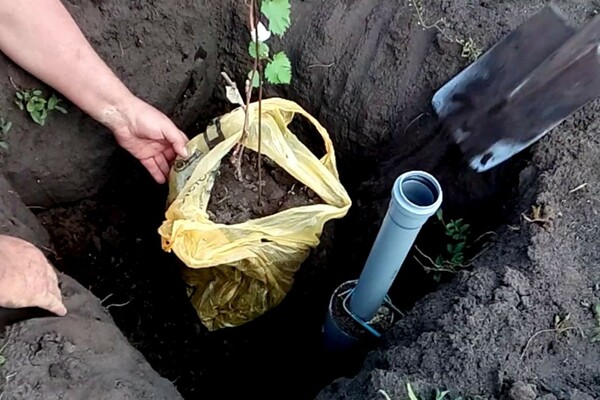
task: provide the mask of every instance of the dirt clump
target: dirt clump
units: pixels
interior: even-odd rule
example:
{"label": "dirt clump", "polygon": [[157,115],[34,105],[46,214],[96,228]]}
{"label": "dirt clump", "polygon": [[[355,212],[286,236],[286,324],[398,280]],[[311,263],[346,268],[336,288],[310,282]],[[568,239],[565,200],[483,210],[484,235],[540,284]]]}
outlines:
{"label": "dirt clump", "polygon": [[60,275],[60,285],[69,314],[64,317],[45,316],[16,323],[5,329],[0,335],[2,354],[5,361],[0,368],[0,395],[7,400],[50,400],[67,398],[72,399],[129,399],[178,400],[182,398],[171,383],[157,374],[149,365],[141,354],[131,346],[116,326],[98,299],[69,277]]}
{"label": "dirt clump", "polygon": [[43,249],[46,253],[50,245],[50,238],[48,233],[30,210],[25,205],[20,197],[6,178],[0,173],[0,233],[17,237],[26,240],[35,245]]}
{"label": "dirt clump", "polygon": [[213,222],[225,224],[236,224],[263,217],[272,215],[285,210],[302,206],[323,203],[318,195],[297,180],[281,167],[263,154],[261,168],[262,192],[261,204],[258,203],[259,176],[258,171],[258,153],[245,149],[241,169],[242,173],[241,182],[236,176],[236,165],[230,161],[230,155],[223,158],[211,195],[207,210]]}

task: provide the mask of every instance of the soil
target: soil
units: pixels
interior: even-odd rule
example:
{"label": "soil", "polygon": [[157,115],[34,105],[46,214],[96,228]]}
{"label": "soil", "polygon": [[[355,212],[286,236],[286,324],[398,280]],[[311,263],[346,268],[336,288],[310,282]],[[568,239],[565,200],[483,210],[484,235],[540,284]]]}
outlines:
{"label": "soil", "polygon": [[[207,54],[214,46],[216,35],[212,24],[210,11],[196,3],[185,0],[145,0],[126,2],[115,0],[69,0],[63,2],[94,48],[133,93],[168,114],[176,113],[175,121],[180,124],[189,119],[189,115],[197,115],[199,107],[208,102],[212,87],[207,88],[202,82],[204,75],[215,69],[214,59],[206,60]],[[0,167],[27,205],[49,207],[81,200],[98,192],[115,171],[111,168],[116,144],[106,128],[86,116],[71,103],[66,106],[68,114],[51,113],[44,127],[32,122],[29,116],[14,104],[15,84],[24,88],[40,88],[47,97],[53,90],[19,68],[0,53],[0,108],[2,116],[13,123],[7,138],[9,150],[0,152]],[[67,153],[64,149],[77,149]]]}
{"label": "soil", "polygon": [[236,165],[230,161],[233,151],[223,159],[211,195],[207,210],[212,221],[224,224],[236,224],[263,217],[272,215],[288,209],[302,206],[323,203],[318,195],[297,180],[266,156],[262,156],[261,166],[262,196],[260,205],[258,201],[259,176],[258,171],[258,153],[247,149],[243,153],[241,182],[236,176]]}
{"label": "soil", "polygon": [[[600,260],[598,251],[600,176],[599,172],[600,141],[597,135],[600,124],[589,115],[598,115],[600,104],[594,104],[574,116],[536,146],[531,164],[521,173],[519,183],[520,200],[513,219],[502,229],[501,240],[476,261],[472,271],[460,273],[454,280],[423,299],[388,333],[384,344],[367,358],[362,371],[355,378],[338,380],[320,394],[319,399],[357,399],[378,398],[377,392],[382,389],[392,398],[406,398],[405,385],[408,381],[426,396],[435,389],[447,389],[458,395],[498,399],[599,399],[600,353],[593,338],[598,328],[592,309],[600,300],[600,270],[595,268]],[[542,206],[541,222],[531,224],[532,206]],[[523,392],[534,393],[533,397],[526,397]]]}
{"label": "soil", "polygon": [[[391,399],[404,399],[406,381],[425,394],[435,388],[499,399],[585,400],[598,398],[600,367],[597,345],[590,340],[596,326],[590,307],[600,300],[598,262],[599,140],[597,134],[600,108],[596,103],[578,113],[535,147],[488,173],[476,174],[469,170],[451,140],[440,133],[428,103],[434,91],[467,65],[460,45],[448,41],[438,31],[420,26],[413,2],[390,0],[293,1],[294,24],[280,43],[294,61],[293,85],[267,89],[269,95],[282,95],[298,102],[330,130],[337,151],[341,177],[355,203],[347,218],[327,226],[321,244],[297,273],[295,285],[283,303],[262,317],[241,327],[211,333],[204,329],[186,297],[176,257],[162,252],[156,230],[163,218],[167,187],[157,187],[138,164],[119,151],[109,182],[96,195],[81,202],[67,203],[38,215],[50,233],[55,246],[54,263],[104,301],[118,327],[161,375],[174,383],[184,398],[213,397],[312,398],[320,392],[319,398],[380,399],[382,389]],[[331,293],[341,282],[357,278],[386,210],[393,181],[401,172],[419,168],[434,174],[444,188],[444,212],[447,219],[462,217],[473,226],[474,235],[498,228],[494,246],[474,261],[473,267],[436,283],[409,255],[390,293],[394,303],[409,314],[389,331],[383,343],[363,361],[369,346],[344,355],[331,355],[321,349],[321,328]],[[139,51],[141,64],[164,68],[161,51],[179,46],[160,42],[164,28],[169,29],[166,39],[193,32],[180,59],[190,69],[161,94],[179,94],[171,113],[187,125],[228,110],[217,73],[224,69],[233,77],[246,76],[246,44],[239,40],[244,18],[238,0],[204,1],[202,13],[194,6],[157,0],[134,2],[127,8],[120,2],[71,1],[81,19],[97,31],[93,43],[118,62],[119,42],[130,41],[125,51]],[[95,133],[80,145],[73,139],[51,141],[53,129],[27,136],[24,130],[10,140],[22,140],[10,157],[15,161],[8,171],[13,184],[20,177],[27,177],[16,189],[31,207],[38,199],[47,203],[71,202],[90,192],[90,178],[73,171],[104,170],[106,154],[113,152]],[[541,0],[522,1],[422,0],[422,16],[427,26],[444,17],[449,37],[470,38],[484,50],[548,2]],[[589,20],[593,10],[593,1],[555,0],[556,4],[574,24]],[[170,71],[153,74],[136,72],[140,65],[126,61],[119,69],[148,92]],[[424,226],[416,244],[430,255],[445,247],[433,221]],[[538,203],[553,217],[549,223],[531,224],[519,216]],[[145,32],[156,36],[149,56],[136,44]],[[72,161],[64,152],[75,147],[93,156]],[[138,17],[136,7],[144,11],[142,31],[129,33]],[[47,199],[64,187],[83,191]],[[152,7],[158,8],[161,24],[154,27]],[[40,154],[52,161],[35,170]],[[97,336],[89,334],[80,347],[91,346]],[[555,316],[571,322],[556,329]],[[40,177],[52,184],[38,188]],[[59,327],[35,320],[52,331]],[[100,144],[98,165],[93,148]],[[25,331],[14,334],[33,341]],[[353,377],[339,380],[320,390],[339,376]],[[61,380],[63,389],[73,387]]]}
{"label": "soil", "polygon": [[0,369],[0,394],[4,400],[48,400],[71,399],[133,399],[174,400],[182,399],[173,385],[154,371],[139,352],[132,347],[116,326],[100,301],[71,278],[61,275],[59,279],[64,301],[69,314],[62,318],[51,317],[46,313],[35,313],[27,320],[10,326],[0,334],[2,354],[5,360]]}

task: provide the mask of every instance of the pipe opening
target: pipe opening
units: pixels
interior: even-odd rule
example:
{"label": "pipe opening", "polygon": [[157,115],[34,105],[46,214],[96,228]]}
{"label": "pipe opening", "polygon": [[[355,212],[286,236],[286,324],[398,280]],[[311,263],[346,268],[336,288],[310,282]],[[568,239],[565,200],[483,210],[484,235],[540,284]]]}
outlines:
{"label": "pipe opening", "polygon": [[418,175],[414,175],[406,178],[401,184],[401,193],[409,202],[418,207],[428,207],[434,205],[440,195],[440,192],[436,184],[427,177]]}

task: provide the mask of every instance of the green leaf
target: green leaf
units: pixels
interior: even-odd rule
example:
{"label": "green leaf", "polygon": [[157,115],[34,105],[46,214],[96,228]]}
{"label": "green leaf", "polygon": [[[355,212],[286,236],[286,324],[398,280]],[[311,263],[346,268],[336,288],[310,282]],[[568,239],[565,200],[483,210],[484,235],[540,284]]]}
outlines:
{"label": "green leaf", "polygon": [[4,365],[6,361],[6,358],[4,356],[0,355],[0,366]]}
{"label": "green leaf", "polygon": [[29,113],[30,111],[30,113],[35,111],[38,110],[36,102],[32,99],[33,100],[28,101],[26,105],[26,108]]}
{"label": "green leaf", "polygon": [[49,110],[53,110],[55,108],[59,101],[57,97],[53,94],[48,101],[48,108]]}
{"label": "green leaf", "polygon": [[8,150],[9,147],[6,141],[1,141],[0,139],[0,148],[5,149],[3,150]]}
{"label": "green leaf", "polygon": [[18,91],[14,94],[16,95],[17,99],[21,100],[23,99],[23,95],[22,92]]}
{"label": "green leaf", "polygon": [[33,104],[35,104],[35,108],[37,111],[41,111],[45,110],[46,106],[46,102],[45,100],[43,101],[37,101]]}
{"label": "green leaf", "polygon": [[441,255],[437,257],[435,261],[436,266],[441,267],[443,266],[444,261],[442,256]]}
{"label": "green leaf", "polygon": [[436,216],[439,221],[443,221],[443,210],[440,208],[439,208],[436,213]]}
{"label": "green leaf", "polygon": [[[259,42],[258,44],[259,50],[259,59],[264,59],[268,58],[269,54],[269,48],[267,44],[263,42]],[[256,55],[256,42],[252,41],[249,45],[249,52],[250,56],[254,59],[257,58]]]}
{"label": "green leaf", "polygon": [[463,233],[464,233],[469,230],[470,226],[469,224],[467,224],[463,225],[460,229],[460,232]]}
{"label": "green leaf", "polygon": [[34,111],[30,113],[32,120],[38,124],[43,126],[44,124],[40,114],[38,111]]}
{"label": "green leaf", "polygon": [[59,111],[64,114],[67,114],[67,110],[61,106],[58,106],[58,105],[54,107],[54,109]]}
{"label": "green leaf", "polygon": [[448,244],[446,248],[448,252],[448,253],[452,254],[453,252],[453,246],[452,244]]}
{"label": "green leaf", "polygon": [[35,90],[33,90],[32,93],[34,96],[40,96],[42,95],[42,91],[38,89]]}
{"label": "green leaf", "polygon": [[290,22],[291,6],[289,0],[262,0],[261,11],[269,20],[269,25],[268,29],[273,33],[281,37],[286,32],[290,25],[291,21]]}
{"label": "green leaf", "polygon": [[449,391],[443,391],[441,392],[437,389],[436,388],[435,400],[444,400],[449,393]]}
{"label": "green leaf", "polygon": [[284,52],[280,52],[275,54],[271,62],[268,63],[265,69],[265,77],[270,83],[275,84],[289,84],[292,78],[291,63],[287,56]]}
{"label": "green leaf", "polygon": [[24,106],[22,102],[17,100],[16,102],[15,100],[15,103],[18,107],[20,110],[24,110]]}
{"label": "green leaf", "polygon": [[252,80],[252,87],[254,88],[258,88],[260,85],[260,77],[258,72],[257,70],[254,74],[254,76],[252,71],[251,70],[248,74],[248,80]]}
{"label": "green leaf", "polygon": [[6,135],[9,132],[12,127],[12,122],[8,121],[2,125],[2,133]]}
{"label": "green leaf", "polygon": [[419,400],[419,399],[414,392],[410,383],[407,383],[406,385],[409,398],[409,400]]}

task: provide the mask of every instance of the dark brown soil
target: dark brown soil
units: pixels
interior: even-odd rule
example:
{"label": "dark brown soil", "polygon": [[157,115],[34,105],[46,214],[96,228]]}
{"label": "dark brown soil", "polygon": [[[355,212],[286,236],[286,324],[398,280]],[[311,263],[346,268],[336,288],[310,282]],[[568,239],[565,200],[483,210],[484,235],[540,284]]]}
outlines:
{"label": "dark brown soil", "polygon": [[[201,84],[200,79],[215,66],[206,60],[207,52],[216,41],[215,27],[211,22],[211,12],[216,12],[219,6],[208,8],[203,3],[184,0],[141,0],[137,1],[105,0],[67,0],[63,2],[95,49],[133,93],[170,115],[176,110],[175,121],[180,124],[188,119],[191,110],[195,118],[199,108],[208,101],[212,88]],[[25,88],[40,88],[49,96],[52,90],[22,70],[0,53],[0,108],[2,116],[14,123],[7,138],[9,149],[0,153],[0,167],[28,205],[47,207],[80,200],[99,191],[113,172],[111,168],[115,149],[115,142],[107,129],[86,116],[74,106],[68,105],[68,114],[53,113],[44,127],[34,124],[26,113],[18,109],[14,103],[15,90],[11,81]],[[187,90],[190,85],[195,91]]]}
{"label": "dark brown soil", "polygon": [[[62,318],[53,317],[46,312],[32,312],[31,319],[17,323],[0,332],[1,353],[5,361],[0,367],[0,394],[3,400],[48,400],[71,399],[121,400],[132,399],[165,400],[181,400],[180,396],[172,384],[153,370],[141,354],[128,341],[116,326],[101,302],[69,276],[59,276],[60,285],[68,315]],[[0,324],[2,313],[0,309]]]}
{"label": "dark brown soil", "polygon": [[211,192],[211,196],[208,206],[208,213],[213,222],[227,224],[236,224],[263,217],[272,215],[291,208],[322,203],[321,199],[314,192],[291,176],[290,174],[263,154],[261,162],[262,197],[259,205],[258,198],[259,179],[258,168],[258,153],[247,149],[243,153],[242,172],[242,181],[236,179],[236,165],[230,161],[231,153],[222,160],[218,176]]}
{"label": "dark brown soil", "polygon": [[[437,30],[420,27],[413,1],[381,0],[293,1],[294,23],[281,44],[295,62],[292,86],[266,89],[297,101],[328,128],[338,152],[341,176],[355,203],[350,215],[325,232],[321,245],[298,272],[294,287],[282,305],[244,327],[209,333],[202,327],[186,297],[176,257],[162,252],[156,230],[163,218],[166,187],[157,188],[135,162],[116,163],[112,180],[98,195],[82,203],[66,204],[40,215],[56,244],[56,264],[113,307],[108,310],[121,330],[162,376],[173,381],[185,398],[313,398],[318,391],[338,376],[353,376],[360,368],[363,353],[332,357],[321,350],[321,327],[331,292],[340,282],[357,278],[386,209],[392,182],[402,171],[419,168],[435,174],[443,186],[447,218],[463,217],[479,232],[511,222],[511,228],[503,229],[496,247],[481,256],[470,270],[446,278],[440,287],[415,263],[404,265],[390,294],[395,303],[412,312],[389,332],[384,345],[370,355],[356,378],[337,381],[321,393],[320,398],[382,399],[381,388],[393,399],[404,399],[408,380],[420,391],[435,388],[499,399],[585,400],[598,398],[600,369],[598,346],[590,337],[596,327],[590,306],[598,301],[598,206],[600,176],[597,105],[586,108],[537,146],[530,166],[517,178],[531,154],[526,152],[487,174],[472,173],[450,140],[439,132],[428,104],[434,91],[467,65],[459,45],[448,41]],[[183,122],[201,113],[203,119],[221,114],[226,105],[218,74],[223,69],[238,79],[247,73],[245,39],[240,41],[244,11],[237,0],[203,1],[190,5],[163,0],[131,2],[76,0],[68,2],[93,35],[93,42],[117,65],[119,73]],[[68,136],[59,134],[62,125],[29,131],[23,120],[16,121],[24,127],[9,138],[8,176],[15,182],[30,206],[74,200],[91,191],[112,150],[94,129],[81,136],[77,117]],[[448,36],[471,39],[484,50],[549,1],[423,0],[423,17],[426,25],[445,18]],[[594,8],[591,0],[555,0],[555,4],[574,22],[588,20]],[[551,225],[531,225],[519,217],[537,203],[550,206],[555,216]],[[433,227],[425,226],[417,245],[444,248],[427,237]],[[572,329],[556,332],[554,319],[569,314]],[[171,76],[172,60],[180,61],[176,82],[157,85]],[[7,82],[3,83],[6,104],[12,96]],[[163,51],[180,51],[166,62]],[[91,334],[85,339],[91,344],[102,339]],[[157,70],[138,72],[141,64]]]}
{"label": "dark brown soil", "polygon": [[[454,395],[480,396],[487,399],[525,400],[530,399],[590,400],[600,398],[600,352],[594,338],[599,328],[592,308],[600,302],[598,238],[600,234],[599,204],[600,188],[600,141],[597,134],[599,127],[597,120],[588,116],[600,113],[600,104],[593,104],[567,121],[535,148],[532,163],[520,174],[518,195],[521,199],[509,224],[503,228],[500,241],[476,261],[472,271],[460,273],[453,281],[421,300],[387,335],[385,344],[367,358],[362,371],[355,378],[336,381],[319,395],[318,399],[364,399],[377,398],[373,393],[383,390],[392,398],[406,398],[405,384],[409,382],[426,397],[436,389],[451,390]],[[532,206],[542,206],[541,223],[531,223],[521,216],[532,217]]]}

